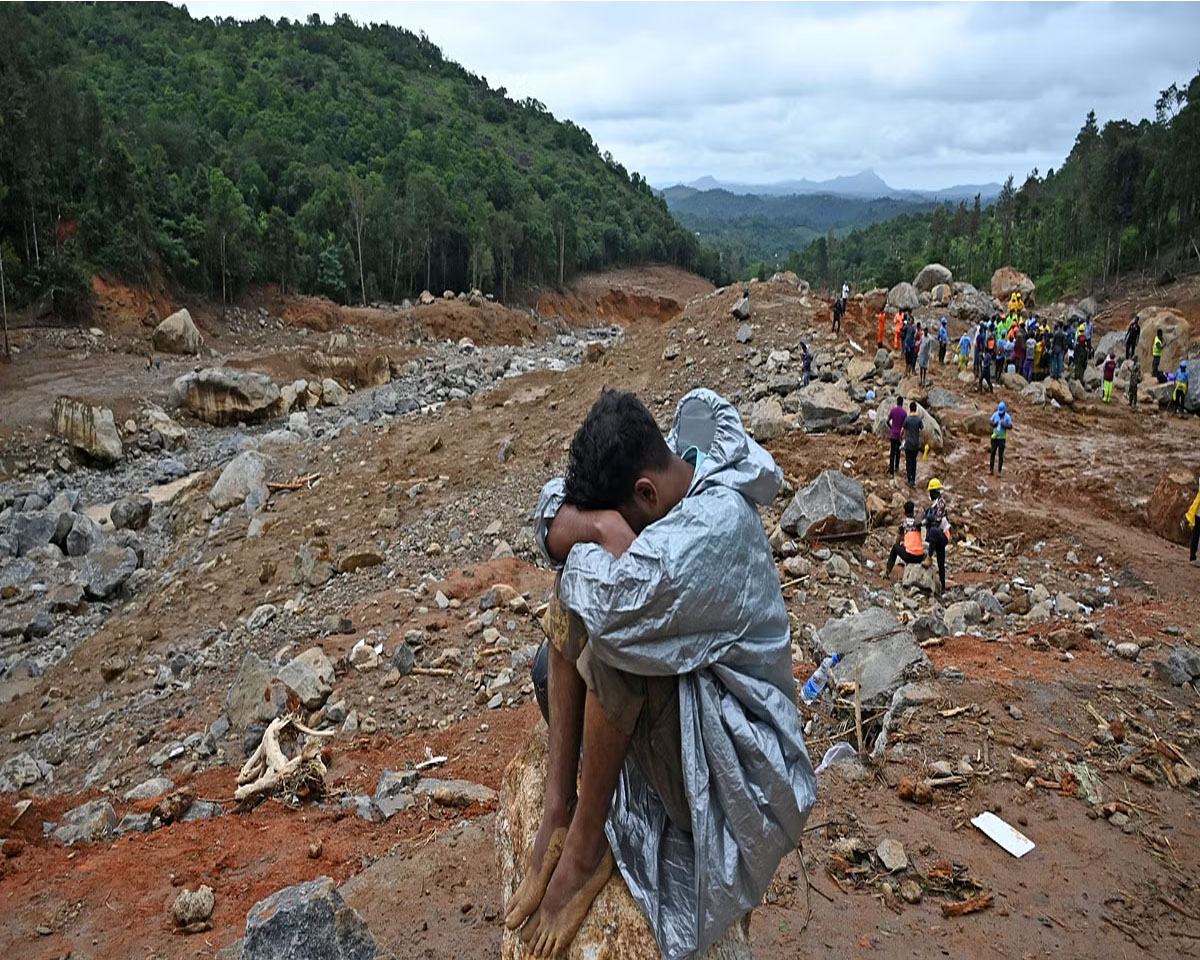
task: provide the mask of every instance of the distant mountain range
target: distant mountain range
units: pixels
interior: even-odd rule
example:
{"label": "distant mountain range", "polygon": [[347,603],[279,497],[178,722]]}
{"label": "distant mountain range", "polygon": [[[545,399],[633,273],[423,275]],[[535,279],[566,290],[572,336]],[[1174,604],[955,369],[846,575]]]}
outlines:
{"label": "distant mountain range", "polygon": [[[739,195],[774,196],[807,195],[829,195],[871,199],[885,198],[921,202],[937,201],[941,202],[965,200],[971,202],[978,193],[985,204],[996,198],[1002,189],[1000,184],[957,185],[937,190],[904,190],[891,187],[873,171],[865,170],[859,173],[816,182],[805,178],[762,184],[748,184],[720,181],[711,176],[704,176],[690,183],[674,185],[692,188],[697,191],[722,190]],[[674,188],[668,187],[662,193]]]}

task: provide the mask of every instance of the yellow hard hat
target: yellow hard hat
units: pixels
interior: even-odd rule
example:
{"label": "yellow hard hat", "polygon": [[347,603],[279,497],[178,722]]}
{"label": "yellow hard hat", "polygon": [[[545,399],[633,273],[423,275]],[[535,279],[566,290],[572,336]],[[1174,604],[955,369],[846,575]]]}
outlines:
{"label": "yellow hard hat", "polygon": [[941,482],[938,478],[932,478],[929,482],[927,488],[928,491],[941,490],[943,486]]}

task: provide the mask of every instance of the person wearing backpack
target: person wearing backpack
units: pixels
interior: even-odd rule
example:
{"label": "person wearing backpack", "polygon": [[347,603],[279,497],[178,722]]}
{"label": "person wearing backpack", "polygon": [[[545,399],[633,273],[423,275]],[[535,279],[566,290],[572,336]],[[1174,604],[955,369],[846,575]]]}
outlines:
{"label": "person wearing backpack", "polygon": [[1002,401],[998,404],[997,410],[990,419],[992,427],[989,469],[989,474],[1002,473],[1007,434],[1013,425],[1012,417],[1007,413],[1006,403]]}

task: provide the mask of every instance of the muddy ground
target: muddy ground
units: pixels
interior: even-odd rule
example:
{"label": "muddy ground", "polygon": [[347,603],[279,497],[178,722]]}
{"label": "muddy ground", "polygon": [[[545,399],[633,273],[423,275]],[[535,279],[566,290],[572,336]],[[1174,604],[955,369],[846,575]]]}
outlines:
{"label": "muddy ground", "polygon": [[[332,324],[351,322],[356,349],[414,356],[440,341],[539,342],[580,326],[621,323],[625,335],[593,363],[513,377],[434,411],[341,426],[334,437],[281,458],[274,479],[320,473],[317,483],[271,496],[264,536],[247,539],[244,516],[213,529],[201,506],[181,507],[152,588],[115,602],[97,627],[0,711],[0,762],[60,729],[74,736],[49,781],[0,798],[0,943],[21,958],[209,957],[241,936],[249,907],[278,888],[323,874],[336,878],[382,945],[400,957],[499,957],[499,881],[493,847],[493,803],[453,809],[421,804],[376,825],[338,807],[340,798],[372,792],[381,772],[445,755],[439,774],[498,787],[506,764],[540,719],[520,656],[541,639],[534,615],[553,582],[529,542],[526,519],[543,481],[561,471],[568,438],[602,387],[635,389],[664,422],[687,389],[708,385],[748,409],[767,354],[809,342],[819,356],[874,355],[874,323],[852,308],[839,337],[828,332],[828,304],[780,282],[754,285],[751,343],[736,343],[729,311],[738,294],[665,268],[604,275],[538,301],[538,315],[496,308],[492,327],[452,303],[413,311],[331,312],[329,305],[262,296],[228,319],[202,306],[194,312],[210,343],[236,363],[290,378],[295,356],[327,344]],[[1070,408],[1039,407],[1002,388],[1016,421],[1002,478],[988,476],[986,442],[961,427],[978,399],[951,367],[934,367],[934,380],[963,401],[943,416],[947,448],[919,464],[919,487],[935,474],[946,484],[958,540],[951,548],[948,602],[978,587],[994,591],[1013,579],[1104,602],[1042,624],[994,615],[961,636],[934,637],[925,650],[938,674],[927,698],[906,712],[881,761],[824,773],[801,854],[785,859],[751,929],[756,957],[783,958],[818,951],[834,956],[1192,956],[1200,942],[1200,856],[1197,797],[1156,744],[1200,767],[1197,691],[1168,684],[1152,666],[1177,646],[1199,643],[1200,570],[1188,566],[1186,550],[1149,532],[1145,504],[1159,476],[1174,468],[1200,472],[1200,421],[1089,399]],[[270,800],[246,813],[232,812],[241,741],[231,732],[212,755],[150,766],[155,751],[217,721],[247,650],[267,658],[319,644],[336,661],[365,638],[389,651],[416,631],[419,665],[448,664],[448,675],[404,675],[340,663],[333,699],[372,723],[334,738],[325,802]],[[71,330],[18,333],[19,358],[0,372],[6,468],[52,469],[62,450],[46,442],[48,408],[60,391],[112,406],[120,418],[196,362],[171,358],[151,375],[140,368],[147,327],[136,311],[172,308],[136,291],[120,296],[102,336]],[[889,517],[862,545],[801,544],[812,571],[785,581],[801,680],[814,668],[802,639],[845,603],[889,605],[911,618],[934,609],[935,600],[901,591],[881,570],[894,535]],[[226,815],[69,847],[43,836],[43,825],[86,800],[107,795],[122,814],[139,806],[121,799],[128,788],[160,773],[225,807]],[[766,444],[797,488],[828,467],[846,471],[889,506],[907,492],[886,476],[887,442],[857,425],[824,435],[793,430]],[[311,590],[289,582],[298,547],[316,533],[336,556],[375,550],[384,561]],[[803,710],[814,760],[836,739],[855,740],[851,697],[844,691]],[[205,883],[217,894],[211,930],[189,936],[175,933],[169,907],[179,889]],[[504,582],[527,595],[529,612],[503,612],[493,621],[506,643],[486,645],[474,628],[486,590]],[[1037,848],[1018,861],[990,842],[968,821],[988,809],[1021,829]],[[1132,290],[1099,321],[1102,330],[1147,303],[1195,303],[1194,290]],[[925,776],[941,760],[953,775],[926,806],[899,799],[896,786],[905,775]],[[1100,776],[1102,803],[1089,806],[1062,770],[1082,760]],[[868,851],[887,837],[903,843],[910,866],[890,879]],[[187,679],[156,688],[157,667],[183,655]],[[991,893],[981,912],[944,918],[942,905]],[[248,615],[269,602],[282,611],[257,633],[246,629]],[[129,657],[131,669],[106,682],[97,665],[114,654]],[[1133,662],[1115,656],[1111,643],[1133,640],[1141,649]],[[822,548],[847,561],[849,578],[820,562]],[[350,619],[350,632],[330,634],[321,627],[329,615]],[[921,886],[920,903],[899,896],[903,879]],[[495,708],[491,690],[506,667],[512,673]],[[1035,777],[1018,773],[1012,754],[1034,762]],[[786,499],[763,517],[771,532]]]}

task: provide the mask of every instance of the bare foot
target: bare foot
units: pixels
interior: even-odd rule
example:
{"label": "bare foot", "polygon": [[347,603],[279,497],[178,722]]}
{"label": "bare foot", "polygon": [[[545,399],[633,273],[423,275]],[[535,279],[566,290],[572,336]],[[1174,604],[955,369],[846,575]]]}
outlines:
{"label": "bare foot", "polygon": [[515,930],[538,908],[560,858],[567,834],[567,826],[554,823],[545,815],[532,849],[528,852],[521,882],[505,907],[504,923],[508,929]]}
{"label": "bare foot", "polygon": [[522,932],[522,938],[531,955],[540,958],[553,958],[566,951],[574,939],[592,903],[613,872],[616,863],[606,842],[598,862],[589,863],[570,855],[563,856],[545,892],[541,904]]}

